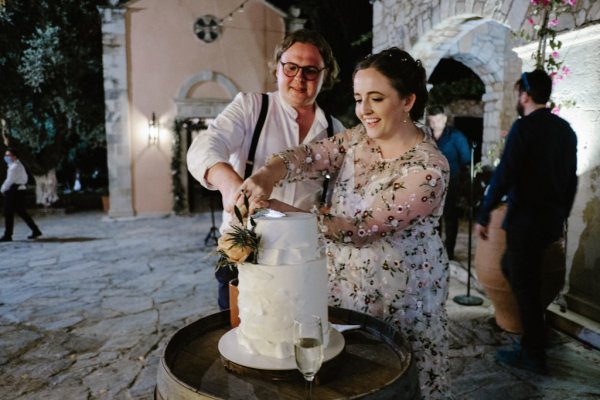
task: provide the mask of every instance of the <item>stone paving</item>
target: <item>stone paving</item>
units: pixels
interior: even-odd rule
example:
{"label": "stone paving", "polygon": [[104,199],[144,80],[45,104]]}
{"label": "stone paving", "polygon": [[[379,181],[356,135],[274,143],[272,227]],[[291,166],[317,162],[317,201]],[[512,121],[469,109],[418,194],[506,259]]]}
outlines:
{"label": "stone paving", "polygon": [[[35,217],[45,235],[35,242],[24,239],[29,233],[18,218],[13,242],[0,244],[0,400],[45,399],[152,399],[156,380],[157,366],[164,347],[174,333],[194,320],[217,311],[212,248],[203,244],[210,227],[210,214],[110,220],[97,211],[66,215],[57,213]],[[600,353],[556,331],[552,331],[549,353],[550,375],[543,376],[499,365],[492,358],[496,346],[513,342],[514,337],[498,329],[493,322],[493,309],[487,299],[482,306],[464,307],[452,301],[453,296],[465,293],[464,270],[455,263],[448,306],[451,336],[452,386],[457,399],[600,399]],[[464,234],[456,256],[466,259]],[[473,289],[471,294],[484,297]]]}

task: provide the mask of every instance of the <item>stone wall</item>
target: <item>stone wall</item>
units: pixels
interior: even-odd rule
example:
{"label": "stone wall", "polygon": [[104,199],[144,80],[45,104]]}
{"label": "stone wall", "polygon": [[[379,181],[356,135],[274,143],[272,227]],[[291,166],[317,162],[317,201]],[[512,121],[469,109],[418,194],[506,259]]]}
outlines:
{"label": "stone wall", "polygon": [[[373,6],[373,47],[376,52],[393,45],[409,49],[426,33],[447,19],[459,16],[468,16],[494,20],[506,25],[516,31],[529,28],[525,18],[531,3],[526,0],[462,0],[458,1],[438,0],[376,0]],[[572,12],[562,14],[559,19],[559,26],[566,30],[582,27],[600,19],[600,2],[592,0],[578,0],[576,5]]]}
{"label": "stone wall", "polygon": [[[373,52],[380,51],[391,46],[396,46],[409,50],[414,57],[421,58],[429,75],[442,57],[450,57],[461,62],[478,74],[486,86],[484,101],[484,126],[483,151],[499,139],[501,132],[509,128],[515,118],[513,85],[522,71],[521,61],[512,50],[519,43],[512,33],[531,28],[526,19],[530,5],[530,1],[518,0],[467,0],[461,1],[427,0],[420,1],[378,0],[373,4]],[[579,0],[572,12],[562,14],[558,26],[567,30],[585,26],[600,19],[600,1]]]}
{"label": "stone wall", "polygon": [[459,117],[482,117],[484,113],[483,102],[474,100],[457,100],[452,102],[445,107],[448,113],[454,116]]}

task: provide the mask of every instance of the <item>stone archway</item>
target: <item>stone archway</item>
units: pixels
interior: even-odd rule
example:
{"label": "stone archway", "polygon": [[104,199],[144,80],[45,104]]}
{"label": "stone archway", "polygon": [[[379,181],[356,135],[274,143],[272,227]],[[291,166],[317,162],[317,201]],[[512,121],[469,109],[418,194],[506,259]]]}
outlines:
{"label": "stone archway", "polygon": [[511,32],[509,27],[494,20],[470,15],[457,17],[452,17],[442,22],[420,38],[411,51],[414,57],[421,59],[428,74],[432,73],[435,67],[442,58],[452,58],[462,63],[476,73],[484,83],[486,90],[482,100],[484,104],[484,112],[483,155],[489,146],[500,138],[501,131],[509,129],[512,122],[516,117],[514,107],[513,84],[518,79],[521,68],[521,61],[516,53],[511,50]]}
{"label": "stone archway", "polygon": [[[239,91],[239,88],[231,80],[221,73],[209,70],[204,70],[190,77],[183,82],[174,101],[177,107],[176,116],[177,119],[193,118],[214,118],[224,109]],[[193,88],[205,82],[213,82],[218,84],[223,87],[229,96],[228,100],[209,98],[198,98],[190,97]]]}

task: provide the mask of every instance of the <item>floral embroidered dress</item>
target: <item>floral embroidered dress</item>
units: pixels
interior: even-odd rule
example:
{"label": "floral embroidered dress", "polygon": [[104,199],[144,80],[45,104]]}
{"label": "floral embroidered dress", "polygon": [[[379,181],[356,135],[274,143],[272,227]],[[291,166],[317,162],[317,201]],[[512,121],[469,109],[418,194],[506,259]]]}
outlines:
{"label": "floral embroidered dress", "polygon": [[290,149],[276,155],[283,159],[288,169],[287,181],[310,179],[329,173],[338,173],[332,195],[332,205],[329,213],[319,214],[319,228],[326,238],[327,246],[330,305],[352,309],[377,317],[395,325],[410,342],[419,369],[421,390],[424,399],[449,398],[447,375],[449,368],[447,356],[448,346],[447,317],[444,305],[448,295],[449,267],[443,244],[436,228],[442,212],[449,172],[448,163],[429,136],[403,155],[394,159],[383,159],[379,148],[366,134],[364,126],[360,125],[329,139]]}

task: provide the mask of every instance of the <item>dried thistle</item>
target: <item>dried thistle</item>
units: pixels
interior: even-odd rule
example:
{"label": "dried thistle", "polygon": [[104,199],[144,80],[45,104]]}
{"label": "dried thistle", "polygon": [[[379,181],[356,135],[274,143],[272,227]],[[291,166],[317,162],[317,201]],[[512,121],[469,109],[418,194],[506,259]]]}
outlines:
{"label": "dried thistle", "polygon": [[[230,225],[231,230],[226,232],[219,238],[217,252],[220,256],[216,266],[217,269],[226,266],[230,267],[235,264],[239,264],[244,262],[257,263],[258,255],[258,249],[260,238],[255,231],[256,223],[253,218],[246,214],[249,207],[249,202],[248,197],[244,195],[244,210],[234,206],[234,213],[239,222],[239,225]],[[247,219],[250,223],[248,228]]]}

